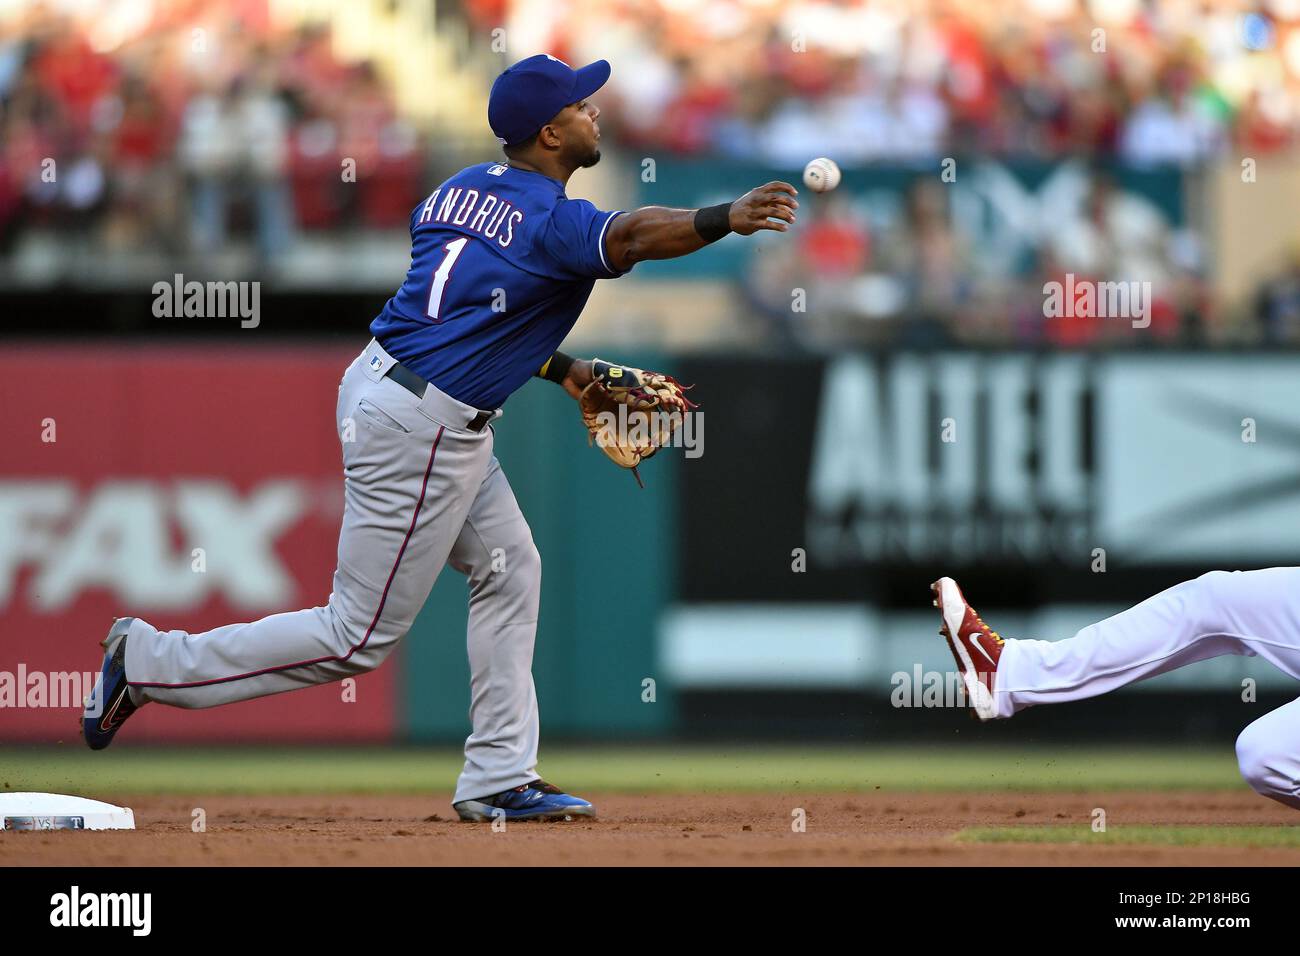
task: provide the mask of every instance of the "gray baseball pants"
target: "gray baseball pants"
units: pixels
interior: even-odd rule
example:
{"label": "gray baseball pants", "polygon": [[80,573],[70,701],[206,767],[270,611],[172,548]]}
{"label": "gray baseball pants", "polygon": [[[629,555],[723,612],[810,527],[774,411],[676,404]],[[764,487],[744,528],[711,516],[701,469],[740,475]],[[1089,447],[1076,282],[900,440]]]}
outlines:
{"label": "gray baseball pants", "polygon": [[344,467],[345,505],[332,592],[326,605],[192,634],[181,630],[162,632],[137,619],[127,639],[126,670],[135,703],[151,701],[187,708],[206,708],[338,680],[376,668],[407,633],[445,563],[467,576],[469,587],[468,653],[471,676],[471,732],[454,800],[482,798],[536,779],[539,715],[531,670],[540,593],[540,559],[530,531],[494,453],[492,428],[474,432],[465,427],[479,412],[430,386],[422,399],[384,375],[395,361],[373,340],[343,375],[336,412]]}

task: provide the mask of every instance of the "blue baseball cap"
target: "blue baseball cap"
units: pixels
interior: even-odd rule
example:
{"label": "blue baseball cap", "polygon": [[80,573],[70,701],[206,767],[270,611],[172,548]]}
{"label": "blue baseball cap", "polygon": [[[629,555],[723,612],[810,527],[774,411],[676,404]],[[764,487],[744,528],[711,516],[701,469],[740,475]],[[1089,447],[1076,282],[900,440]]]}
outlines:
{"label": "blue baseball cap", "polygon": [[506,69],[493,83],[488,104],[488,120],[492,131],[503,144],[512,145],[525,141],[535,134],[566,106],[589,97],[606,83],[611,73],[611,67],[607,60],[600,60],[575,70],[566,63],[548,54],[538,54],[519,61]]}

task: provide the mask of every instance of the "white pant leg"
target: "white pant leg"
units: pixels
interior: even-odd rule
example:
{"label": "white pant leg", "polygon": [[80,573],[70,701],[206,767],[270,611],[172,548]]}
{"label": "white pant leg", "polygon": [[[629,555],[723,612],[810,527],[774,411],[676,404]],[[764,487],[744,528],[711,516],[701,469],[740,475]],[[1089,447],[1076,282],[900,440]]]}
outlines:
{"label": "white pant leg", "polygon": [[140,619],[133,624],[127,640],[126,669],[135,702],[155,701],[185,708],[205,708],[336,680],[377,667],[409,630],[460,532],[491,460],[491,435],[445,426],[424,415],[415,396],[392,381],[368,376],[360,359],[349,367],[341,383],[337,412],[343,451],[345,504],[332,592],[326,606],[272,615],[250,623],[232,624],[201,633],[160,631]]}
{"label": "white pant leg", "polygon": [[537,779],[539,713],[532,672],[533,655],[540,600],[541,560],[528,527],[500,464],[493,458],[449,559],[450,566],[468,576],[470,610],[467,642],[471,681],[471,734],[465,744],[466,765],[459,778],[453,802],[486,797]]}
{"label": "white pant leg", "polygon": [[1006,717],[1027,706],[1089,698],[1197,661],[1228,654],[1263,657],[1292,677],[1300,678],[1300,568],[1290,567],[1241,572],[1214,571],[1171,588],[1119,614],[1079,631],[1074,637],[1062,641],[1008,640],[1000,659],[995,686],[998,716]]}
{"label": "white pant leg", "polygon": [[1244,778],[1256,792],[1296,809],[1300,809],[1300,698],[1272,711],[1248,725],[1237,738],[1236,751],[1240,770]]}

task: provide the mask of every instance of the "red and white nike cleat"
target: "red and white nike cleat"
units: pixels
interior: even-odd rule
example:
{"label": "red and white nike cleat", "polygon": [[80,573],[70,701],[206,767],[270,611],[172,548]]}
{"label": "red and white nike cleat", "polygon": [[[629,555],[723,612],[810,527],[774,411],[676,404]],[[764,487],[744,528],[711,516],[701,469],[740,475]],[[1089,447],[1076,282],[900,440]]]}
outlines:
{"label": "red and white nike cleat", "polygon": [[966,690],[967,701],[978,718],[982,720],[995,719],[997,715],[993,692],[997,669],[1004,643],[1003,639],[986,625],[965,599],[954,579],[943,577],[931,585],[934,606],[940,610],[943,622],[939,632],[946,638],[955,658]]}

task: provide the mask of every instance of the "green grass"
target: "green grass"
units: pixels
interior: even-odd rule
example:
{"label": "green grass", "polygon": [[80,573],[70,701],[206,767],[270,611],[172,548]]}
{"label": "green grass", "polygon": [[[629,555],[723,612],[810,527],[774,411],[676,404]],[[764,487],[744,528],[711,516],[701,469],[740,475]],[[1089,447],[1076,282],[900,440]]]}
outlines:
{"label": "green grass", "polygon": [[1121,825],[1108,828],[1105,832],[1095,833],[1086,825],[1067,826],[1040,826],[973,828],[961,831],[955,838],[962,841],[986,843],[1109,845],[1133,845],[1271,848],[1300,848],[1300,826],[1177,826]]}
{"label": "green grass", "polygon": [[[599,747],[545,746],[540,766],[543,775],[575,790],[614,792],[746,791],[987,790],[1033,791],[1239,789],[1242,784],[1231,752],[1165,748],[1145,750],[992,748],[988,747],[880,746],[805,747],[604,745]],[[450,789],[462,765],[461,753],[449,748],[253,748],[233,749],[132,747],[128,743],[97,754],[71,745],[59,748],[0,748],[0,789],[92,793],[256,793],[369,792],[414,793]]]}

